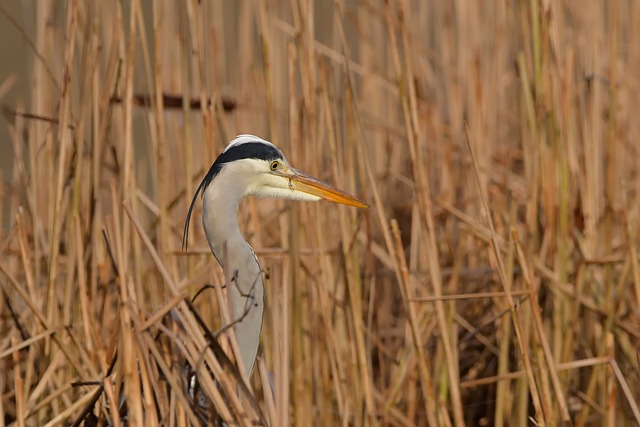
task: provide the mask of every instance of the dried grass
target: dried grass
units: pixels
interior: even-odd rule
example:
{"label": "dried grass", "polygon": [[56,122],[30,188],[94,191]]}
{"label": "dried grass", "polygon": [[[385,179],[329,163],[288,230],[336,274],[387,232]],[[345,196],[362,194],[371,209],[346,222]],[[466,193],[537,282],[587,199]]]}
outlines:
{"label": "dried grass", "polygon": [[[28,92],[11,104],[2,99],[10,137],[0,154],[13,157],[10,176],[1,189],[0,268],[0,425],[197,425],[224,421],[229,425],[534,425],[623,426],[640,424],[640,268],[637,250],[640,171],[636,112],[640,110],[640,55],[637,48],[640,8],[633,0],[573,2],[308,1],[234,2],[25,2],[29,27],[0,9],[28,47],[29,75],[1,78],[0,98],[21,78],[31,82]],[[332,205],[248,200],[240,207],[240,221],[267,274],[262,353],[250,385],[241,379],[221,307],[225,276],[209,253],[199,220],[194,221],[189,253],[180,251],[182,224],[195,185],[231,136],[253,132],[277,143],[293,165],[370,201],[368,212]]]}

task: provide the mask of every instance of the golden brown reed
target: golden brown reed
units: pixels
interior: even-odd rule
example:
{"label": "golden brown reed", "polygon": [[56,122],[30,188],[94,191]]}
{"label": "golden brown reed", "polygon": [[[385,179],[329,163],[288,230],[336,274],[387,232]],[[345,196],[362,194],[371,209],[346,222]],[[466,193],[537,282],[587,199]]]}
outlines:
{"label": "golden brown reed", "polygon": [[[640,268],[637,251],[640,178],[637,113],[640,109],[640,52],[637,48],[640,7],[632,0],[495,2],[388,1],[90,2],[34,2],[24,11],[32,32],[1,8],[29,49],[29,92],[5,109],[11,140],[0,153],[14,158],[10,178],[2,187],[0,279],[0,425],[194,425],[224,421],[246,425],[579,425],[635,426],[640,420]],[[267,311],[258,368],[250,384],[240,385],[221,305],[225,276],[209,253],[199,220],[193,221],[190,252],[179,249],[187,205],[201,177],[227,141],[237,133],[255,133],[280,145],[292,164],[362,197],[372,205],[367,212],[334,205],[247,200],[240,208],[240,221],[266,272]],[[1,97],[17,78],[13,74],[0,82]]]}

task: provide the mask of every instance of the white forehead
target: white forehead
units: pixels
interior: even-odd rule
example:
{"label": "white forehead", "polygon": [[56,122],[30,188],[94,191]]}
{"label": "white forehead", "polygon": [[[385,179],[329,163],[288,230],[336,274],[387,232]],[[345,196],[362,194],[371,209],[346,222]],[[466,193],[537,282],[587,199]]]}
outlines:
{"label": "white forehead", "polygon": [[241,145],[247,143],[254,143],[256,142],[265,144],[273,147],[277,149],[274,144],[261,138],[254,135],[248,134],[242,134],[237,136],[232,140],[229,143],[225,149],[224,149],[223,153],[233,147]]}

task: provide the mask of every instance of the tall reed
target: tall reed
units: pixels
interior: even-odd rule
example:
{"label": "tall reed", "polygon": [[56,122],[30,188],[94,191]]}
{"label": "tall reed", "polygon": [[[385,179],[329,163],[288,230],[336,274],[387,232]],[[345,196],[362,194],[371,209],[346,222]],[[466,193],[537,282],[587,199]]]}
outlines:
{"label": "tall reed", "polygon": [[[638,258],[640,173],[639,155],[640,59],[637,48],[640,8],[633,0],[573,2],[378,1],[88,2],[26,2],[20,19],[2,5],[0,10],[26,48],[29,71],[0,77],[0,93],[9,139],[0,146],[0,155],[12,157],[1,188],[0,287],[0,425],[197,425],[224,422],[242,425],[538,425],[623,426],[640,424],[640,267]],[[293,165],[361,197],[372,205],[366,212],[333,205],[249,199],[239,207],[240,225],[266,271],[266,312],[261,354],[252,380],[246,384],[236,366],[223,301],[225,275],[210,254],[199,220],[199,203],[187,253],[181,249],[184,220],[193,191],[229,138],[241,133],[254,133],[277,143]],[[9,96],[11,86],[25,80],[27,91]]]}

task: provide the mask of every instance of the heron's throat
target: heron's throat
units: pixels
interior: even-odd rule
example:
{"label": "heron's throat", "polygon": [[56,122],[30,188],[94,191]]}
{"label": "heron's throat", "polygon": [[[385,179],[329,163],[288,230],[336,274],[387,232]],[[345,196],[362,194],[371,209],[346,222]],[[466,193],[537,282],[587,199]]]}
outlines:
{"label": "heron's throat", "polygon": [[224,267],[225,261],[229,259],[230,255],[241,249],[247,245],[240,231],[237,218],[237,212],[239,203],[241,198],[237,196],[237,192],[230,190],[224,192],[222,186],[214,182],[205,189],[203,196],[203,212],[202,219],[205,232],[209,245],[218,262]]}

